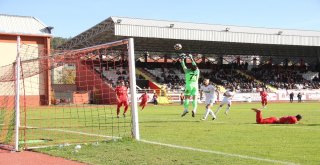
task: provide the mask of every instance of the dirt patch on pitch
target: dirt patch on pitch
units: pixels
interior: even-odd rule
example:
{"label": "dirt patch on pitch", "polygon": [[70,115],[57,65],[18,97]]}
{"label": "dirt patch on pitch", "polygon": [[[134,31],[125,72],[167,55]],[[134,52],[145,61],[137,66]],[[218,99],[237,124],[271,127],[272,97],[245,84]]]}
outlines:
{"label": "dirt patch on pitch", "polygon": [[1,150],[0,148],[0,158],[1,162],[0,164],[21,165],[68,165],[84,165],[84,163],[82,163],[57,157],[51,156],[45,154],[29,151],[16,152],[12,152],[7,150]]}

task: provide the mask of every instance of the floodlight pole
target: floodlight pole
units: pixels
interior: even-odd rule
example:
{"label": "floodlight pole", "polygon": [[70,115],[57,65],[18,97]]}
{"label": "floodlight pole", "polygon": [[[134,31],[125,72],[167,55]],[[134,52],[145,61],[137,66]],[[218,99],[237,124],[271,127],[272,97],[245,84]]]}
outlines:
{"label": "floodlight pole", "polygon": [[19,151],[19,135],[20,117],[20,39],[21,41],[20,36],[17,36],[17,54],[16,58],[15,73],[15,151]]}
{"label": "floodlight pole", "polygon": [[128,54],[129,72],[130,84],[131,102],[132,120],[132,135],[134,139],[139,140],[140,140],[139,126],[138,113],[137,99],[136,86],[136,79],[135,66],[134,47],[134,42],[133,38],[129,38],[128,47]]}

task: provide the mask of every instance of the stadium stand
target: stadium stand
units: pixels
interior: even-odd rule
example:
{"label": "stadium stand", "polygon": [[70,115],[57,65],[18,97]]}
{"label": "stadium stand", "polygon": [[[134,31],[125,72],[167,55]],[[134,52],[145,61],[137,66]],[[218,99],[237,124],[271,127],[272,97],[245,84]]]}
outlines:
{"label": "stadium stand", "polygon": [[[214,84],[222,86],[227,89],[233,87],[239,92],[258,92],[262,88],[266,88],[268,89],[273,87],[276,89],[320,89],[319,77],[318,72],[312,72],[306,69],[299,66],[293,66],[288,67],[275,65],[276,66],[272,66],[263,64],[248,70],[248,63],[246,62],[239,64],[232,62],[229,64],[225,64],[221,65],[215,64],[211,64],[210,69],[205,65],[198,65],[198,66],[207,68],[200,68],[201,72],[201,76],[200,80],[200,84],[204,78],[209,78]],[[180,68],[179,63],[171,64],[167,64],[167,67],[163,67],[163,63],[158,63],[152,62],[145,67],[141,68],[154,76],[152,77],[156,77],[156,82],[161,84],[165,84],[167,90],[178,90],[180,91],[184,89],[184,74]]]}

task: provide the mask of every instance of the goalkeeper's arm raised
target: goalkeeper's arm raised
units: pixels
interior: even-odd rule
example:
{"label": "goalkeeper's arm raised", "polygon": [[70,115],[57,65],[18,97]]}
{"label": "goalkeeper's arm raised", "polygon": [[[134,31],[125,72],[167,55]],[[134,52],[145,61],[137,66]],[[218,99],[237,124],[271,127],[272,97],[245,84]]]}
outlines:
{"label": "goalkeeper's arm raised", "polygon": [[192,65],[197,66],[195,61],[194,60],[192,55],[190,53],[189,56],[192,62]]}
{"label": "goalkeeper's arm raised", "polygon": [[184,59],[183,57],[182,59],[179,60],[181,60],[181,64],[184,71],[186,74],[187,68],[185,64]]}

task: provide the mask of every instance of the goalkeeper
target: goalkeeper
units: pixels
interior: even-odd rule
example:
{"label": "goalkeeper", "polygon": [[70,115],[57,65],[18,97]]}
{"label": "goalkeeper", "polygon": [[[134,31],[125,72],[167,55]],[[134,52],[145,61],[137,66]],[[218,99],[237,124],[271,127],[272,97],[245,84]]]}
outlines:
{"label": "goalkeeper", "polygon": [[181,117],[185,116],[188,112],[188,108],[191,96],[192,96],[193,100],[192,102],[193,108],[192,113],[192,117],[195,117],[196,112],[197,108],[197,98],[196,98],[198,94],[198,81],[200,73],[200,72],[191,54],[190,53],[188,57],[191,59],[192,63],[192,64],[189,70],[187,67],[186,67],[184,59],[187,57],[185,56],[187,55],[183,54],[181,56],[181,64],[185,74],[185,91],[184,110],[182,115],[181,116]]}

